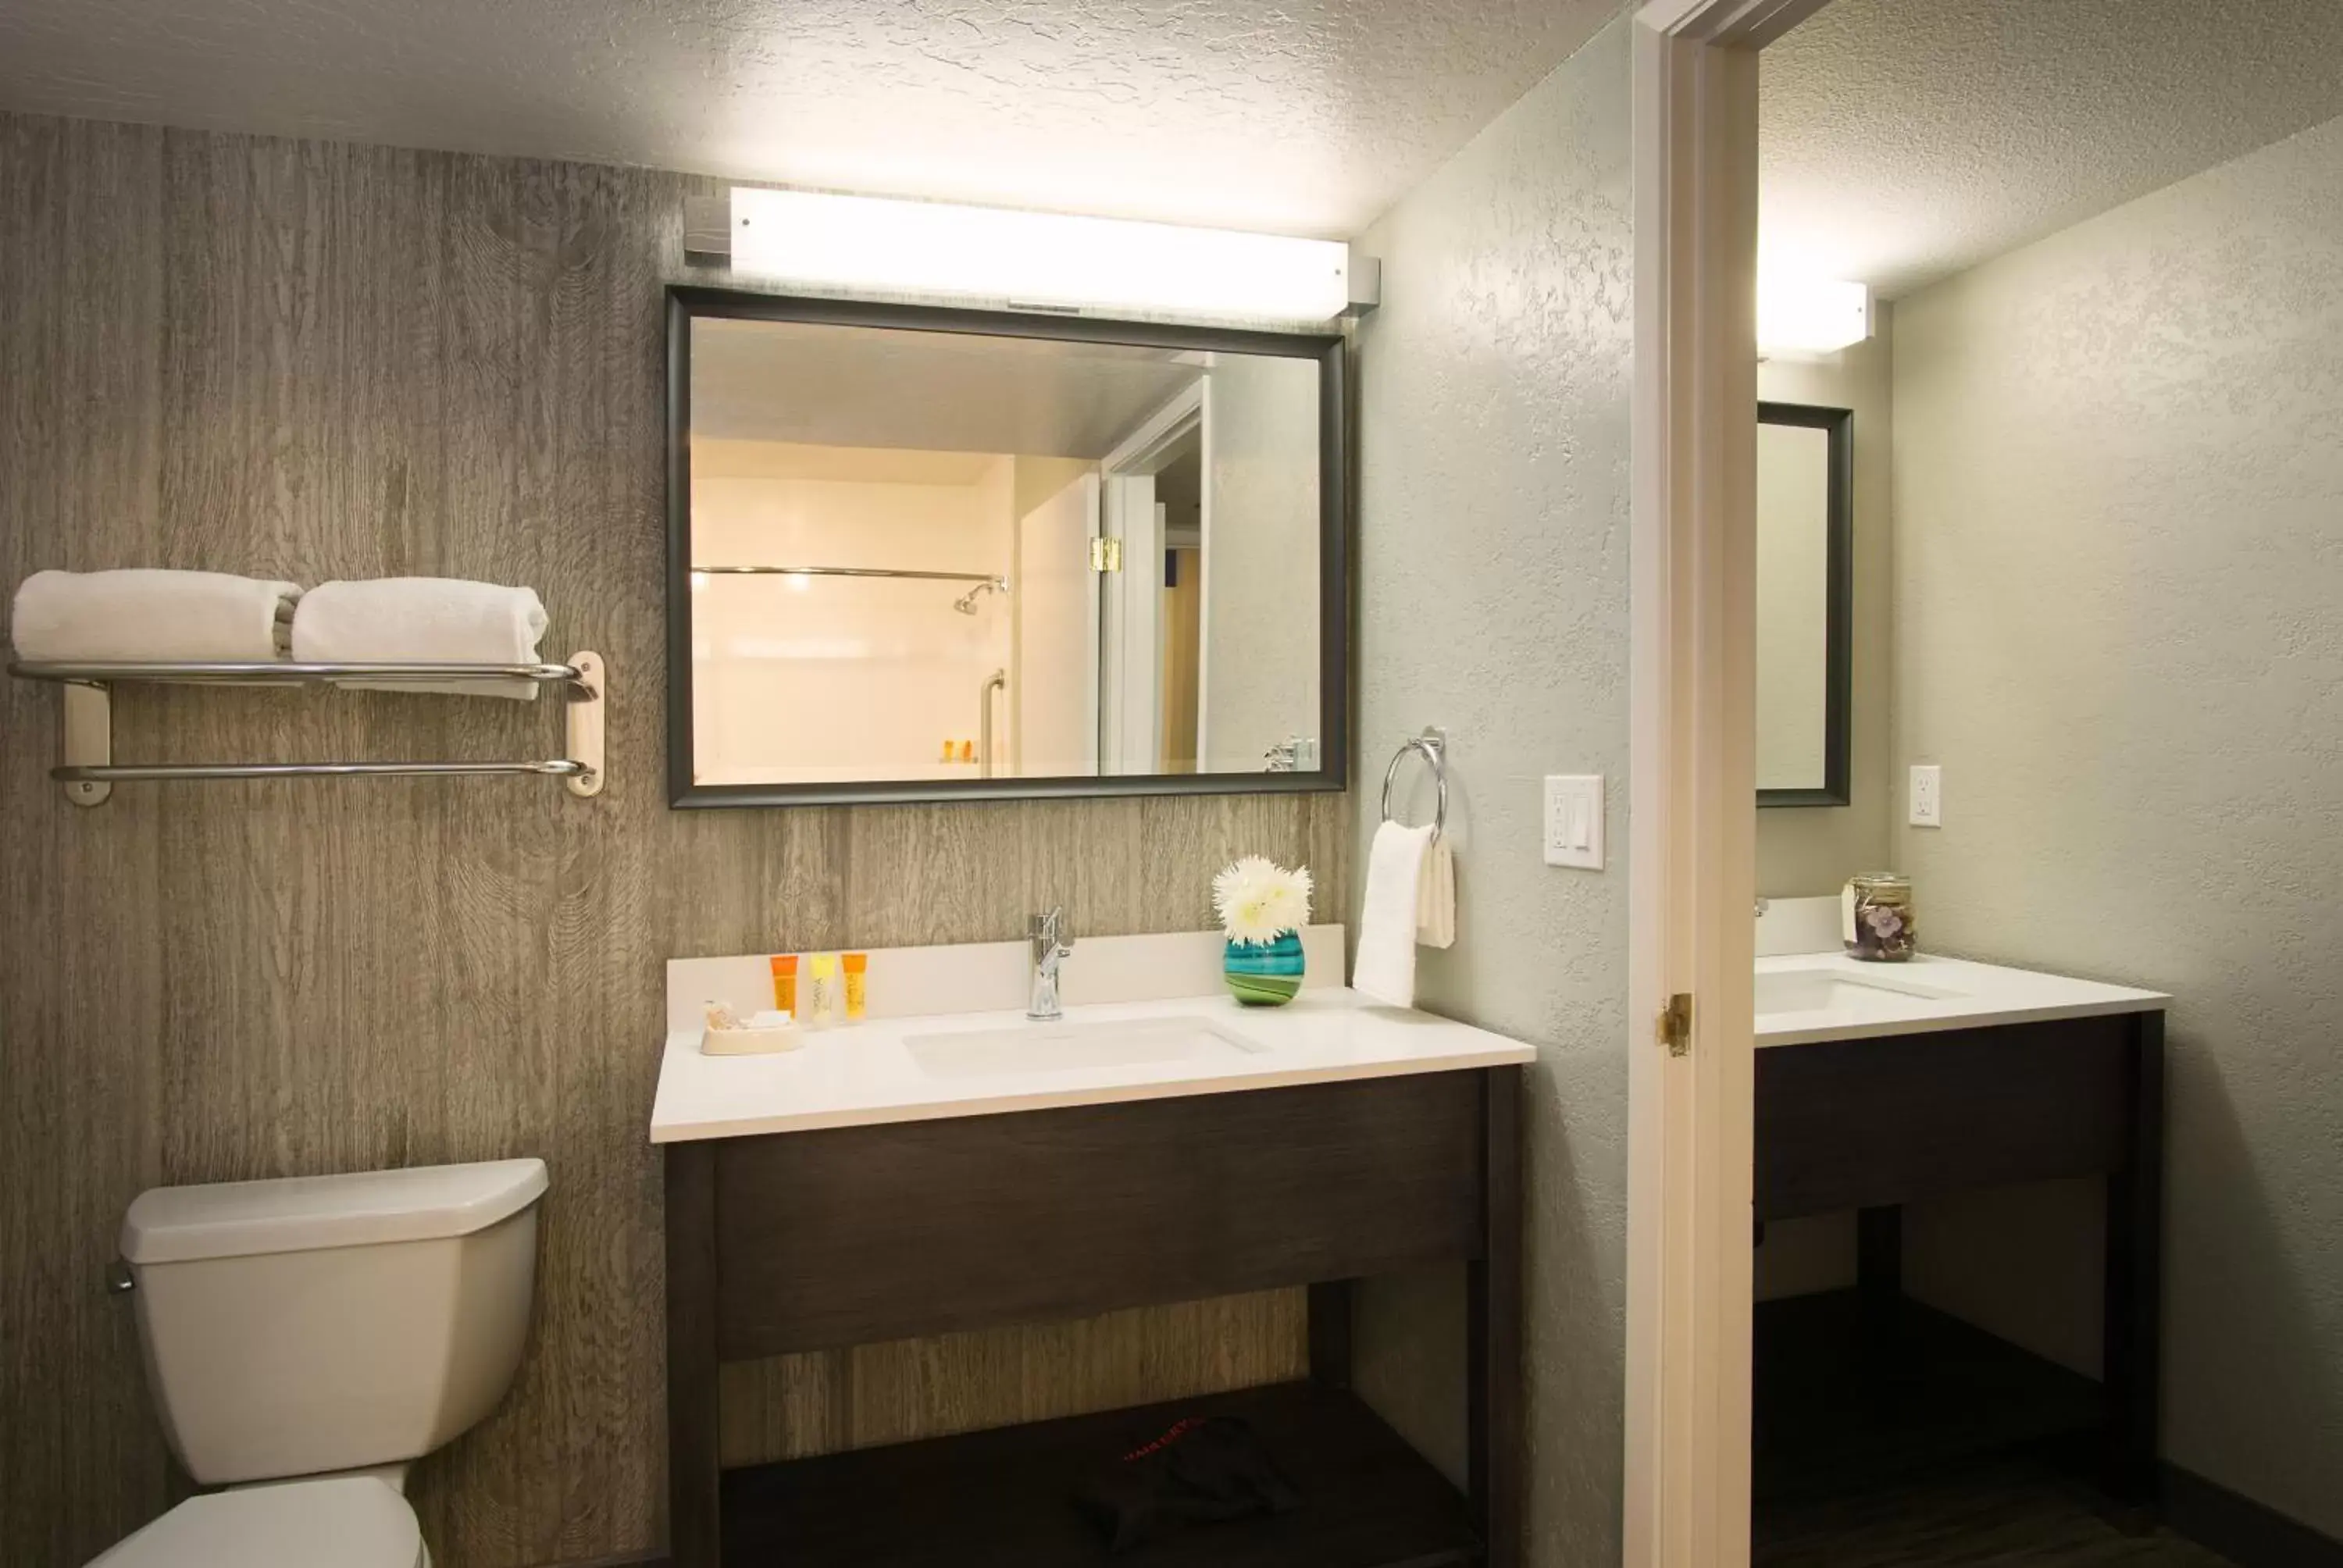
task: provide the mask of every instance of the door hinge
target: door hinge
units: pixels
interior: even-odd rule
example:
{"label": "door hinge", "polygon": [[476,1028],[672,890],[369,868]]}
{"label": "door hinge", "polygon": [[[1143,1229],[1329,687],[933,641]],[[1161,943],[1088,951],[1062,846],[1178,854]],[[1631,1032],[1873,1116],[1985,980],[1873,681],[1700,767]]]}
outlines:
{"label": "door hinge", "polygon": [[1681,1057],[1688,1054],[1691,1043],[1693,1017],[1693,999],[1690,993],[1674,993],[1655,1018],[1655,1040],[1666,1048],[1671,1056]]}
{"label": "door hinge", "polygon": [[1091,569],[1095,573],[1118,573],[1121,570],[1122,541],[1119,538],[1099,535],[1091,540]]}

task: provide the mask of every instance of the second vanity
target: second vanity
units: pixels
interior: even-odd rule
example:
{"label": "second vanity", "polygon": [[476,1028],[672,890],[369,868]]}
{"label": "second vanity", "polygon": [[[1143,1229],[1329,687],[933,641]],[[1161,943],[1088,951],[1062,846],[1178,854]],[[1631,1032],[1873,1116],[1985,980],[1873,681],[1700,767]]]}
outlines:
{"label": "second vanity", "polygon": [[[1758,1315],[1758,1489],[1795,1486],[1845,1466],[1861,1470],[1903,1460],[1920,1470],[1991,1447],[2088,1433],[2099,1484],[2117,1499],[2144,1499],[2154,1487],[2158,1352],[2164,995],[2153,992],[1923,954],[1901,964],[1867,963],[1829,952],[1762,957],[1757,963],[1754,1199],[1760,1232],[1770,1222],[1855,1211],[1857,1279],[1854,1291],[1763,1303]],[[2106,1185],[2102,1377],[2097,1383],[1904,1298],[1903,1206],[1966,1191],[2072,1178],[2101,1178]]]}
{"label": "second vanity", "polygon": [[[1370,1004],[1338,984],[1312,986],[1285,1009],[1242,1009],[1218,989],[1216,935],[1095,939],[1068,965],[1064,1019],[1035,1023],[1021,1009],[1021,943],[871,954],[872,1019],[775,1056],[706,1057],[689,1021],[698,998],[753,983],[763,959],[684,960],[670,966],[670,1030],[650,1131],[666,1161],[672,1543],[678,1568],[749,1562],[826,1565],[1106,1563],[1105,1543],[1070,1504],[1084,1468],[1142,1445],[1182,1418],[1236,1415],[1248,1422],[1306,1502],[1290,1514],[1165,1536],[1115,1562],[1380,1565],[1517,1562],[1520,1526],[1520,1204],[1518,1077],[1531,1048],[1459,1022]],[[1305,1382],[730,1471],[719,1464],[718,1372],[723,1362],[1021,1323],[1290,1285],[1308,1285],[1309,1377]],[[1349,1391],[1349,1281],[1446,1261],[1466,1269],[1468,1486],[1461,1493]],[[1312,975],[1342,975],[1340,928],[1309,931]]]}

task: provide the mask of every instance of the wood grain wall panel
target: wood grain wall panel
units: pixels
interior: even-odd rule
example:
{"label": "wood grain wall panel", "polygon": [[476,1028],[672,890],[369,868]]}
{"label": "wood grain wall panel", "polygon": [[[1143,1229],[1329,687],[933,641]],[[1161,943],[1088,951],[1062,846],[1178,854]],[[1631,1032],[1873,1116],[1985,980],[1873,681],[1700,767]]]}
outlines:
{"label": "wood grain wall panel", "polygon": [[1306,1375],[1304,1298],[1300,1291],[1280,1290],[1015,1328],[728,1363],[724,1368],[721,1455],[727,1466],[752,1464],[964,1431],[1010,1421],[1039,1421],[1300,1378]]}
{"label": "wood grain wall panel", "polygon": [[[103,809],[70,808],[51,782],[58,699],[49,688],[0,682],[0,1560],[44,1568],[81,1564],[183,1491],[147,1404],[128,1307],[100,1289],[124,1207],[144,1186],[538,1153],[551,1167],[534,1332],[513,1395],[479,1429],[418,1467],[412,1489],[437,1560],[451,1568],[519,1568],[649,1548],[663,1533],[663,1275],[659,1164],[643,1138],[661,1037],[663,960],[687,953],[1012,939],[1030,910],[1062,900],[1077,934],[1202,927],[1209,870],[1244,850],[1312,864],[1324,910],[1344,908],[1348,800],[1286,796],[672,813],[664,807],[660,284],[679,276],[682,196],[714,186],[655,173],[0,116],[0,588],[44,567],[176,566],[324,579],[417,572],[530,583],[550,609],[549,656],[595,647],[612,668],[608,788],[591,802],[534,780],[371,780],[119,786]],[[1297,1297],[1277,1294],[729,1368],[725,1441],[745,1453],[803,1452],[1291,1375],[1303,1338]],[[559,744],[550,705],[366,694],[140,689],[116,704],[124,759],[519,756]]]}

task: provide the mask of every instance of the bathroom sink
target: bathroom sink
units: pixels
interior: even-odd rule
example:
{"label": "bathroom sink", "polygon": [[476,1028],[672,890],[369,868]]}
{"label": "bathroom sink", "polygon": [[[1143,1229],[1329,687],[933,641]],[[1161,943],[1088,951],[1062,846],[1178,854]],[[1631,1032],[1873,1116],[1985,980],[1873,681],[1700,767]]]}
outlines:
{"label": "bathroom sink", "polygon": [[1911,1004],[1943,1000],[1956,993],[1899,979],[1857,977],[1829,970],[1795,970],[1758,973],[1755,977],[1755,1012],[1760,1015],[1824,1011],[1888,1016],[1908,1010]]}
{"label": "bathroom sink", "polygon": [[1175,1017],[1108,1021],[1041,1023],[1002,1029],[910,1036],[903,1042],[915,1063],[931,1078],[962,1079],[1088,1070],[1261,1053],[1264,1048],[1202,1018]]}

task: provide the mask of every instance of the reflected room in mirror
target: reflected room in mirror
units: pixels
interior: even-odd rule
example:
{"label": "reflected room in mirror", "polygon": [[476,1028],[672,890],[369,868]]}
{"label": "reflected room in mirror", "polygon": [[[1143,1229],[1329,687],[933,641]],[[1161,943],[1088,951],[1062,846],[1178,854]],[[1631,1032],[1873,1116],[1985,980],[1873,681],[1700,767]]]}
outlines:
{"label": "reflected room in mirror", "polygon": [[1848,804],[1852,615],[1852,414],[1848,409],[1779,403],[1760,403],[1756,450],[1756,776],[1758,806],[1844,806]]}
{"label": "reflected room in mirror", "polygon": [[1342,339],[677,288],[669,290],[669,795],[677,806],[1342,788],[1345,622]]}

